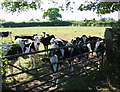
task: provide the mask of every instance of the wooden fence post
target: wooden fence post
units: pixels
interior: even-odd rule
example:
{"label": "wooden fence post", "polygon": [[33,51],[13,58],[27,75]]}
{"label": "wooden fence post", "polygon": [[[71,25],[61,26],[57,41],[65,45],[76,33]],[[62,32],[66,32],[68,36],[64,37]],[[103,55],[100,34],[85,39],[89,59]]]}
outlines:
{"label": "wooden fence post", "polygon": [[104,38],[105,36],[106,49],[106,57],[107,61],[112,62],[113,58],[113,40],[112,33],[112,29],[108,28],[106,28]]}
{"label": "wooden fence post", "polygon": [[0,60],[0,92],[2,91],[2,78],[1,67],[1,58]]}

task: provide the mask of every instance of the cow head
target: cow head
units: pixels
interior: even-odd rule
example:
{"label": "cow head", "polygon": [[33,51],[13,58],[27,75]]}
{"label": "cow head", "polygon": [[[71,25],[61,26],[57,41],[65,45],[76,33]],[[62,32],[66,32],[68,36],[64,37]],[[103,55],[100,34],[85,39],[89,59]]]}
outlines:
{"label": "cow head", "polygon": [[72,39],[71,42],[72,44],[77,45],[79,42],[80,38],[78,37],[76,37]]}
{"label": "cow head", "polygon": [[37,45],[40,45],[40,36],[34,36],[34,40]]}

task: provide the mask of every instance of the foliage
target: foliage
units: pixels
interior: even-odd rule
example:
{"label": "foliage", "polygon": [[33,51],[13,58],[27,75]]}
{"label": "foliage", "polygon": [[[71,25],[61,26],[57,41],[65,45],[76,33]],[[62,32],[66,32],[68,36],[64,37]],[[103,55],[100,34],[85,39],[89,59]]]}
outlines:
{"label": "foliage", "polygon": [[[81,4],[80,5],[78,9],[78,10],[83,11],[90,10],[94,11],[98,14],[104,14],[114,12],[119,10],[120,8],[120,3],[118,2],[100,2],[100,0],[96,0],[90,1],[92,0],[86,0],[85,3]],[[43,4],[44,0],[33,0],[35,1],[31,0],[32,1],[22,0],[23,1],[19,0],[16,2],[15,2],[12,0],[3,0],[5,1],[1,3],[2,8],[6,9],[6,11],[11,12],[20,12],[25,11],[31,8],[32,9],[39,9],[43,10],[44,9],[40,6]],[[66,10],[64,9],[68,10],[68,9],[72,11],[73,12],[74,5],[73,7],[72,4],[75,4],[75,1],[69,0],[65,0],[65,2],[64,2],[60,5],[59,6],[59,8],[62,10]],[[60,4],[61,2],[59,0],[55,1],[57,0],[48,0],[49,5],[50,4],[53,4],[54,6]]]}
{"label": "foliage", "polygon": [[94,92],[105,91],[109,92],[110,90],[110,92],[112,91],[114,92],[114,91],[118,92],[117,91],[119,92],[120,91],[119,89],[120,87],[119,82],[120,82],[118,73],[116,69],[114,68],[115,66],[115,64],[112,64],[112,65],[108,62],[107,61],[103,63],[102,66],[101,70],[92,72],[92,73],[87,76],[83,76],[83,77],[79,75],[76,76],[71,79],[67,82],[65,86],[63,86],[62,90],[63,92],[67,90],[73,90],[90,91]]}
{"label": "foliage", "polygon": [[[6,77],[8,72],[8,60],[4,59],[6,60],[2,60],[2,65],[1,63],[2,67],[2,74],[3,72],[2,77],[2,90],[8,90],[8,85],[6,81]],[[9,87],[9,89],[10,89],[10,88]]]}
{"label": "foliage", "polygon": [[0,19],[0,22],[5,22],[5,19]]}
{"label": "foliage", "polygon": [[5,0],[1,3],[2,9],[4,9],[8,12],[13,12],[11,13],[17,12],[28,11],[26,10],[33,9],[35,10],[40,9],[42,12],[44,10],[42,6],[42,4],[48,4],[46,3],[51,4],[55,5],[53,6],[60,4],[59,7],[60,9],[64,11],[65,7],[66,9],[67,11],[70,7],[70,10],[74,9],[69,5],[72,3],[76,3],[73,1],[66,0],[65,3],[59,4],[62,2],[58,0],[57,1],[55,0],[46,0],[49,2],[47,2],[43,0],[29,0],[31,1],[25,0],[16,0],[18,1],[10,0]]}
{"label": "foliage", "polygon": [[100,0],[89,1],[87,0],[85,2],[85,4],[81,4],[79,7],[80,12],[81,11],[82,11],[86,10],[84,11],[88,10],[92,10],[94,12],[95,10],[97,14],[104,14],[113,12],[118,11],[119,11],[120,7],[120,3],[118,2],[100,2]]}
{"label": "foliage", "polygon": [[[9,88],[8,87],[8,85],[6,81],[6,77],[8,72],[8,60],[6,59],[2,59],[0,58],[1,63],[1,67],[2,71],[1,69],[2,75],[2,90]],[[1,47],[0,49],[0,53],[2,53],[0,55],[1,57],[4,56],[4,51]]]}
{"label": "foliage", "polygon": [[5,11],[12,12],[16,12],[17,11],[18,12],[25,11],[31,8],[31,9],[35,9],[35,11],[38,7],[39,9],[41,5],[41,1],[39,0],[37,0],[29,2],[26,0],[20,0],[16,1],[10,0],[3,0],[5,1],[1,3],[2,9],[4,8],[7,10]]}
{"label": "foliage", "polygon": [[42,26],[69,26],[73,24],[67,21],[58,21],[48,22],[50,21],[46,22],[34,21],[30,21],[28,22],[15,22],[17,23],[13,22],[4,22],[3,21],[2,26],[6,28],[7,27],[29,27]]}
{"label": "foliage", "polygon": [[43,16],[44,20],[47,16],[48,17],[50,21],[57,21],[59,19],[57,18],[62,18],[62,16],[59,12],[59,8],[49,8],[48,10],[44,12]]}
{"label": "foliage", "polygon": [[113,34],[113,43],[116,51],[120,51],[120,20],[118,21],[116,26],[112,28]]}
{"label": "foliage", "polygon": [[71,25],[76,26],[92,26],[103,27],[107,27],[105,26],[109,27],[112,27],[117,25],[117,21],[113,20],[115,19],[110,18],[106,19],[107,18],[102,18],[98,21],[97,22],[94,18],[91,20],[84,19],[86,20],[79,22],[72,22],[73,24]]}
{"label": "foliage", "polygon": [[110,27],[111,27],[119,25],[119,23],[113,19],[111,18],[107,18],[109,19],[103,18],[98,21],[94,19],[96,18],[94,18],[91,20],[86,19],[83,21],[78,22],[74,21],[62,21],[58,20],[54,21],[46,21],[42,22],[37,19],[36,20],[32,18],[30,21],[26,22],[3,22],[1,23],[3,27],[6,27],[4,28],[9,27],[28,27],[43,26],[72,26],[70,25],[75,26],[92,26],[103,27],[107,27],[105,26]]}

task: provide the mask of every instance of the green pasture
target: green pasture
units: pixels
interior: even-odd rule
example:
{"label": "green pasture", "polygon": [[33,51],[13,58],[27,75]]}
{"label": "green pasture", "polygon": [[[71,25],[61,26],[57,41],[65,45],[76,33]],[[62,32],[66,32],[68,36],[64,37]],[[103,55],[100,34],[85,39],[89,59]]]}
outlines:
{"label": "green pasture", "polygon": [[40,36],[41,32],[46,32],[50,34],[54,34],[56,36],[70,41],[72,38],[77,37],[82,37],[80,36],[85,35],[90,36],[88,35],[98,36],[104,38],[104,32],[106,28],[107,27],[74,27],[71,26],[67,27],[28,27],[12,28],[0,28],[0,31],[6,31],[10,30],[12,31],[12,35],[14,36],[19,35],[28,35],[39,34]]}
{"label": "green pasture", "polygon": [[[72,38],[77,37],[81,37],[83,35],[87,35],[87,36],[91,35],[100,37],[104,38],[104,34],[106,27],[74,27],[70,26],[72,27],[28,27],[12,28],[0,28],[0,31],[6,31],[10,30],[12,31],[13,39],[14,42],[14,36],[27,35],[31,35],[36,34],[41,35],[41,32],[46,32],[50,34],[52,34],[59,38],[66,40],[71,41]],[[22,64],[21,64],[23,69],[27,69],[28,67],[30,70],[30,65],[29,63],[30,59],[26,56],[25,58],[20,57],[20,60]],[[16,79],[19,79],[21,81],[23,78],[24,76],[24,80],[27,80],[36,77],[34,76],[24,74],[20,74],[22,75],[16,76]],[[41,58],[45,56],[42,55],[45,53],[39,53],[37,59],[36,66],[39,67],[44,64],[47,64],[43,62],[42,63]],[[10,42],[10,37],[6,38],[3,38],[3,42]],[[39,73],[40,74],[42,74],[44,72],[49,71],[46,69],[42,69]],[[40,46],[40,50],[44,50],[42,43]],[[14,69],[13,72],[18,72],[18,70],[16,69]],[[37,76],[38,74],[38,72],[35,72],[33,71]],[[16,61],[15,66],[18,66],[17,62]],[[8,83],[9,82],[12,80],[8,79]]]}

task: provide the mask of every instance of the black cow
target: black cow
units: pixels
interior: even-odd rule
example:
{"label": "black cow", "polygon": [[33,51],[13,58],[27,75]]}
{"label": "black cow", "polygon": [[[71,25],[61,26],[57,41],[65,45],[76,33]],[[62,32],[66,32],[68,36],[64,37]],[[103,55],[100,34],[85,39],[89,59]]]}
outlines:
{"label": "black cow", "polygon": [[[13,44],[5,55],[6,56],[18,54],[22,53],[22,49],[20,45],[16,44]],[[10,64],[14,65],[13,64],[17,61],[19,60],[19,56],[15,57],[14,58],[12,57],[7,58],[9,57],[5,58],[11,61]],[[14,67],[10,66],[10,72],[13,73],[13,68]]]}
{"label": "black cow", "polygon": [[45,50],[49,49],[48,48],[48,45],[50,45],[50,42],[52,38],[56,38],[55,37],[54,35],[49,35],[51,36],[45,37],[47,38],[41,37],[40,41],[44,46]]}
{"label": "black cow", "polygon": [[0,32],[0,36],[3,38],[4,37],[6,37],[10,36],[11,38],[11,43],[12,41],[12,31],[10,30],[5,32]]}

